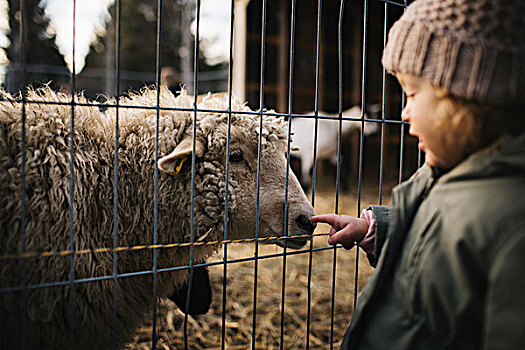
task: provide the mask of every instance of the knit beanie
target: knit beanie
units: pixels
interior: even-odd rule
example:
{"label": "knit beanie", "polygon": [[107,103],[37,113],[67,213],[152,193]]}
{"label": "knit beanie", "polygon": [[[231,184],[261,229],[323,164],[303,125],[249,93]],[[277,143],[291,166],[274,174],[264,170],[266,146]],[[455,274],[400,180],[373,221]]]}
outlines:
{"label": "knit beanie", "polygon": [[406,8],[405,12],[390,30],[382,61],[385,68],[388,72],[411,74],[425,79],[435,86],[444,89],[454,96],[493,105],[525,103],[525,0],[416,0]]}

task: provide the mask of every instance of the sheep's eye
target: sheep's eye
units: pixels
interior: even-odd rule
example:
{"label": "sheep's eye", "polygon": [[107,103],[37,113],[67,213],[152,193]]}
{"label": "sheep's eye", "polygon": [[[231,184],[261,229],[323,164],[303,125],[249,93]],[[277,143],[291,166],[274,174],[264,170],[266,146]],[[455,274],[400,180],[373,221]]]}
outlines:
{"label": "sheep's eye", "polygon": [[235,150],[230,153],[230,157],[229,158],[231,162],[236,163],[240,162],[244,160],[243,154],[241,150]]}

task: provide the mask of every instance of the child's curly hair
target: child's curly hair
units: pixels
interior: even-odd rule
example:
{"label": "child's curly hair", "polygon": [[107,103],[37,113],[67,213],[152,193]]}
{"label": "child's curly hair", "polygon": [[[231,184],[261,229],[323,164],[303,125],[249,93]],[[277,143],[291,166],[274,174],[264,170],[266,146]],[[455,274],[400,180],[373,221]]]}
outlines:
{"label": "child's curly hair", "polygon": [[442,137],[441,142],[442,151],[449,151],[455,149],[462,149],[462,154],[458,156],[463,159],[470,154],[491,144],[504,134],[518,135],[525,132],[525,104],[495,106],[453,96],[445,90],[436,87],[438,97],[441,99],[435,114],[436,122],[436,126],[441,132]]}

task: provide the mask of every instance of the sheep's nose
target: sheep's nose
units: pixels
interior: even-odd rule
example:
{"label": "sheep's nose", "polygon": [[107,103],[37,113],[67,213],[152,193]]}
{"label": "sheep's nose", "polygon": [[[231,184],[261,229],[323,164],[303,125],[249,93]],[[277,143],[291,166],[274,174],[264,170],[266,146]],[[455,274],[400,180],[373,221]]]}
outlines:
{"label": "sheep's nose", "polygon": [[310,218],[310,217],[307,216],[303,214],[301,214],[296,218],[296,222],[300,228],[304,230],[309,233],[313,233],[315,229],[317,224],[312,222]]}

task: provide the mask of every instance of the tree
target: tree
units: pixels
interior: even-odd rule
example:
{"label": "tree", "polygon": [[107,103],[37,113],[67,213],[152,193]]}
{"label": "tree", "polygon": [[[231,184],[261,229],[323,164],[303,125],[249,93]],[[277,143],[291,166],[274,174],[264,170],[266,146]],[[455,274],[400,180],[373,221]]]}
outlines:
{"label": "tree", "polygon": [[[116,41],[117,3],[109,9],[111,19],[106,25],[106,34],[91,45],[91,50],[86,59],[86,65],[78,80],[78,86],[92,96],[102,92],[111,95],[115,94],[115,85],[116,52],[119,51],[120,73],[120,93],[133,89],[137,89],[145,85],[155,83],[156,79],[157,55],[157,0],[121,0],[120,26],[120,50],[115,49]],[[195,15],[195,1],[189,0],[171,0],[163,2],[161,34],[161,54],[160,61],[161,67],[168,67],[176,81],[185,83],[188,91],[193,91],[194,49],[194,37],[190,31],[190,25]],[[199,92],[210,91],[224,91],[226,83],[225,65],[208,66],[204,59],[202,50],[199,59],[199,72],[219,71],[223,73],[224,77],[220,74],[216,79],[202,84],[204,73],[200,75]]]}
{"label": "tree", "polygon": [[[157,0],[122,0],[119,26],[120,36],[119,63],[120,62],[121,81],[119,93],[154,83],[156,79],[155,75],[157,63]],[[115,86],[116,50],[116,24],[117,9],[115,4],[110,9],[111,20],[106,24],[106,34],[91,45],[91,49],[86,59],[86,65],[84,70],[79,76],[79,85],[93,94],[103,92],[113,95]],[[189,20],[184,21],[183,14],[191,14],[195,5],[189,1],[165,1],[162,11],[162,17],[161,66],[169,66],[174,68],[177,73],[184,71],[184,67],[193,69],[192,64],[184,60],[191,59],[191,49],[184,46],[185,41],[192,46],[192,38],[184,40],[183,25],[189,33]]]}
{"label": "tree", "polygon": [[[54,43],[55,35],[50,35],[47,30],[49,21],[45,16],[39,0],[25,0],[25,9],[20,9],[20,2],[16,0],[9,0],[9,20],[10,32],[8,36],[10,44],[7,50],[7,57],[10,63],[8,67],[6,81],[7,89],[12,92],[23,90],[25,86],[31,85],[35,87],[51,82],[52,87],[57,88],[69,82],[69,72],[62,56]],[[25,23],[21,33],[21,26],[23,18]],[[24,77],[23,70],[24,66],[26,72]],[[23,44],[25,40],[25,48]]]}

